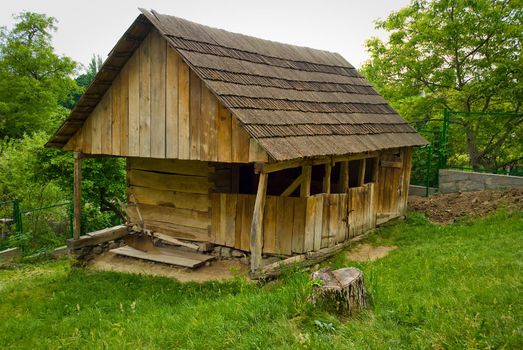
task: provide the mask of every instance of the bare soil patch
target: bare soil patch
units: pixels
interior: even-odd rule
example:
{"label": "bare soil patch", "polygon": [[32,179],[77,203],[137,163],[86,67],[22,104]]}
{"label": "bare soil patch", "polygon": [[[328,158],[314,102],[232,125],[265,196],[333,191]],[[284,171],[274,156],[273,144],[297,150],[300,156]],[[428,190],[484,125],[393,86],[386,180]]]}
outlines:
{"label": "bare soil patch", "polygon": [[347,256],[350,260],[354,261],[365,262],[370,261],[374,261],[384,257],[391,251],[398,248],[395,246],[379,246],[375,247],[369,244],[361,244],[351,251],[347,252]]}
{"label": "bare soil patch", "polygon": [[457,219],[470,216],[476,216],[483,217],[500,207],[506,207],[509,211],[518,210],[523,210],[523,189],[510,189],[499,191],[485,191],[444,194],[438,194],[428,197],[409,197],[409,205],[411,209],[422,212],[432,221],[445,224],[454,222]]}
{"label": "bare soil patch", "polygon": [[239,275],[248,275],[248,266],[243,264],[236,260],[216,260],[212,262],[210,266],[204,266],[194,269],[185,268],[162,264],[131,258],[119,256],[111,252],[106,252],[96,257],[88,268],[93,270],[122,272],[175,278],[181,282],[193,282],[222,281],[231,279]]}

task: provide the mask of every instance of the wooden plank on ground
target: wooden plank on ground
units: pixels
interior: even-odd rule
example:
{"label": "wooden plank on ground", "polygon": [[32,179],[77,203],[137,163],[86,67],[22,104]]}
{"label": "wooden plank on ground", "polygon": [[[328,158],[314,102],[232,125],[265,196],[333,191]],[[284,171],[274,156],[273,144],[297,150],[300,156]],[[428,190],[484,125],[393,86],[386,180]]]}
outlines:
{"label": "wooden plank on ground", "polygon": [[104,229],[97,231],[95,231],[79,237],[79,239],[72,239],[68,240],[67,245],[69,249],[76,249],[88,246],[92,246],[97,245],[104,242],[110,241],[121,238],[128,234],[128,230],[127,226],[123,225],[113,227]]}
{"label": "wooden plank on ground", "polygon": [[124,246],[110,250],[112,252],[119,255],[147,260],[162,263],[193,268],[203,265],[205,262],[197,260],[161,253],[144,252],[133,248],[128,246]]}

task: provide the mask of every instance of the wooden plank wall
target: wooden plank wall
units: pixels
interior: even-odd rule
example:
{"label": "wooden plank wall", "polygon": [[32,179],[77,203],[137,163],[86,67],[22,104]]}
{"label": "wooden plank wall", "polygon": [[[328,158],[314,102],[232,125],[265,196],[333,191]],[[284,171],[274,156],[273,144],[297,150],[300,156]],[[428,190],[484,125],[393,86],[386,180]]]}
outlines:
{"label": "wooden plank wall", "polygon": [[404,149],[394,149],[396,150],[385,151],[381,153],[379,165],[377,189],[376,193],[378,222],[381,223],[389,220],[400,215],[400,209],[402,181],[402,176],[404,169]]}
{"label": "wooden plank wall", "polygon": [[244,163],[269,160],[267,155],[239,124],[237,119],[225,108],[219,102],[199,78],[167,43],[156,30],[152,30],[122,69],[98,105],[75,136],[64,146],[64,150],[73,150],[88,154],[98,154],[118,156],[161,158]]}
{"label": "wooden plank wall", "polygon": [[128,158],[127,163],[128,198],[128,208],[132,221],[137,222],[140,216],[143,218],[146,228],[180,238],[199,241],[210,241],[209,228],[211,222],[209,193],[212,185],[210,179],[214,170],[207,162],[175,160],[163,160],[144,158]]}
{"label": "wooden plank wall", "polygon": [[348,189],[348,211],[349,233],[349,237],[351,238],[364,233],[372,229],[376,226],[376,208],[374,190],[375,183],[368,183],[362,186]]}
{"label": "wooden plank wall", "polygon": [[[265,204],[263,228],[264,233],[263,254],[289,255],[304,252],[304,241],[306,205],[307,198],[267,196]],[[250,231],[256,195],[216,193],[211,195],[212,218],[211,231],[211,241],[217,244],[236,248],[245,251],[250,251]]]}
{"label": "wooden plank wall", "polygon": [[322,248],[331,247],[337,243],[342,242],[348,238],[347,217],[348,213],[347,208],[347,194],[317,194],[307,198],[307,208],[306,206],[307,217],[305,227],[305,251],[316,251]]}

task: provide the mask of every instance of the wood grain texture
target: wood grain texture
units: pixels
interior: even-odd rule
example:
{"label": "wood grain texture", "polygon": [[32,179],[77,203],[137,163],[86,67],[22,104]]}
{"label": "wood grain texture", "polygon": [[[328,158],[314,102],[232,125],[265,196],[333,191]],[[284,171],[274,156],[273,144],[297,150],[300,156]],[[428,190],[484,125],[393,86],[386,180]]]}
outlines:
{"label": "wood grain texture", "polygon": [[129,104],[128,109],[129,113],[128,130],[128,156],[140,156],[140,59],[140,52],[138,49],[131,57],[128,63],[128,84]]}
{"label": "wood grain texture", "polygon": [[179,94],[178,96],[179,86],[179,70],[180,60],[179,55],[169,46],[167,47],[166,68],[166,158],[178,158],[178,124],[179,117],[178,102]]}
{"label": "wood grain texture", "polygon": [[166,79],[166,50],[167,46],[166,42],[156,30],[151,32],[150,52],[151,66],[150,65],[151,77],[151,128],[150,126],[151,137],[150,141],[151,145],[151,157],[158,158],[165,158],[166,145]]}
{"label": "wood grain texture", "polygon": [[150,149],[151,141],[150,125],[151,119],[151,66],[150,47],[151,37],[149,34],[138,49],[140,54],[139,59],[139,77],[140,81],[139,90],[139,125],[140,131],[139,140],[140,150],[139,155],[142,157],[150,157],[151,155]]}

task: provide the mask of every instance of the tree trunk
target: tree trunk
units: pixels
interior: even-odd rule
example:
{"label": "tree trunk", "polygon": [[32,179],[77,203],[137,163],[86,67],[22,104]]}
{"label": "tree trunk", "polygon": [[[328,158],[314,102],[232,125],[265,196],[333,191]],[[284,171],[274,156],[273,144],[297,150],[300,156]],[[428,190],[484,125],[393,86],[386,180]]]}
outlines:
{"label": "tree trunk", "polygon": [[343,314],[353,316],[358,309],[367,307],[367,299],[366,292],[363,281],[363,275],[362,271],[356,268],[344,268],[333,271],[328,268],[324,268],[311,274],[314,284],[311,297],[312,303],[322,307],[329,311],[333,311],[339,314]]}

